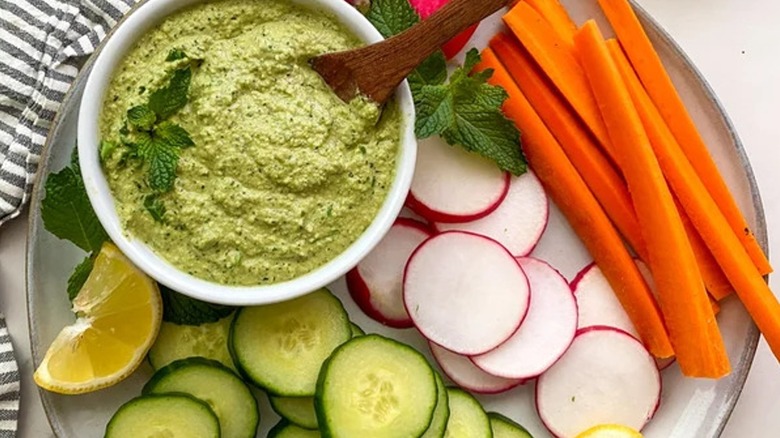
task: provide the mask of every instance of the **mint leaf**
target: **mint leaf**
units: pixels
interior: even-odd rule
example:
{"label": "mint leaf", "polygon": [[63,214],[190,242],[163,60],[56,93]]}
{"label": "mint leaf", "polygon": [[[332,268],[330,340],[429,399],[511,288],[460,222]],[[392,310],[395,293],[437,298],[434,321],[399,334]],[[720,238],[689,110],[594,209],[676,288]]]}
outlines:
{"label": "mint leaf", "polygon": [[448,143],[460,145],[467,150],[477,153],[488,159],[495,161],[502,170],[508,171],[515,175],[520,175],[526,172],[527,168],[520,146],[520,136],[513,122],[509,120],[499,111],[489,111],[485,105],[476,102],[472,104],[468,103],[456,105],[454,125],[445,130],[442,135]]}
{"label": "mint leaf", "polygon": [[138,138],[136,145],[136,153],[148,166],[147,182],[153,191],[160,193],[166,192],[172,189],[175,179],[179,156],[178,149],[157,136],[142,133]]}
{"label": "mint leaf", "polygon": [[157,117],[154,111],[153,111],[146,105],[140,105],[129,109],[127,112],[127,122],[138,129],[146,131],[150,130],[156,121]]}
{"label": "mint leaf", "polygon": [[68,296],[71,301],[76,297],[91,273],[94,265],[94,258],[90,254],[78,265],[76,267],[67,282],[67,290]]}
{"label": "mint leaf", "polygon": [[70,166],[63,169],[59,172],[50,174],[45,184],[45,197],[42,202],[41,214],[45,228],[58,238],[70,241],[86,252],[97,251],[108,237],[97,218],[90,204],[78,165],[77,153],[74,149]]}
{"label": "mint leaf", "polygon": [[177,124],[169,122],[163,122],[156,127],[154,131],[154,135],[171,146],[179,148],[184,148],[193,146],[194,144],[188,132],[183,128]]}
{"label": "mint leaf", "polygon": [[372,0],[371,5],[366,16],[369,20],[385,38],[389,38],[406,30],[418,23],[420,21],[420,17],[412,7],[407,0]]}
{"label": "mint leaf", "polygon": [[163,222],[166,209],[162,201],[157,194],[153,194],[145,197],[144,202],[144,206],[156,222]]}
{"label": "mint leaf", "polygon": [[426,85],[421,88],[416,102],[417,116],[415,128],[418,137],[424,138],[439,134],[450,144],[459,145],[469,151],[477,153],[495,162],[503,170],[519,175],[527,170],[526,163],[520,148],[520,135],[514,123],[505,117],[501,108],[508,95],[502,88],[493,86],[486,82],[493,73],[488,70],[471,75],[471,71],[480,62],[480,55],[475,49],[467,53],[466,62],[451,75],[449,83],[442,85]]}
{"label": "mint leaf", "polygon": [[117,147],[117,142],[103,140],[100,144],[99,155],[102,163],[108,160],[116,149]]}
{"label": "mint leaf", "polygon": [[445,83],[447,79],[447,69],[445,56],[442,51],[438,51],[429,57],[415,70],[407,78],[412,92],[416,102],[419,93],[424,85],[440,85]]}
{"label": "mint leaf", "polygon": [[186,58],[187,56],[184,51],[180,49],[175,48],[171,50],[170,51],[165,60],[167,62],[171,62],[182,59]]}
{"label": "mint leaf", "polygon": [[181,325],[191,325],[195,326],[207,323],[215,322],[231,314],[235,309],[231,307],[211,304],[194,299],[178,293],[160,284],[160,290],[163,303],[163,320],[169,322]]}
{"label": "mint leaf", "polygon": [[419,138],[425,138],[442,133],[450,126],[454,117],[454,106],[453,95],[447,87],[443,86],[423,86],[418,94],[419,100],[416,108],[417,112],[415,123],[415,127],[416,133]]}
{"label": "mint leaf", "polygon": [[154,91],[149,98],[148,107],[156,114],[159,119],[165,119],[181,109],[187,104],[192,72],[190,66],[175,70],[169,82],[166,86]]}

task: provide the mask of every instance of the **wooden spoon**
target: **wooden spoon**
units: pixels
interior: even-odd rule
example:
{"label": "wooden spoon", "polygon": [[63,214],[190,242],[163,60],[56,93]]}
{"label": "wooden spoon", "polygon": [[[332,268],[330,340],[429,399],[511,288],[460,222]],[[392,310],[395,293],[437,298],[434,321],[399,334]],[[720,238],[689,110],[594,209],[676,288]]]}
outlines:
{"label": "wooden spoon", "polygon": [[350,102],[359,92],[380,104],[385,103],[393,94],[397,86],[420,64],[445,43],[470,26],[480,21],[508,4],[511,0],[452,0],[436,13],[404,32],[379,43],[353,50],[322,55],[309,60],[311,65],[342,100]]}

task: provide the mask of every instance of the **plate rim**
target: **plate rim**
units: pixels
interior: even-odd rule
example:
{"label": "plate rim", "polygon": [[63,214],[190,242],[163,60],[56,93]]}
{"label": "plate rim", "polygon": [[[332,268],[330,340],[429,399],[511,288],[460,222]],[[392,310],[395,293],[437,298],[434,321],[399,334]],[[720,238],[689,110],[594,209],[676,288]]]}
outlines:
{"label": "plate rim", "polygon": [[[112,36],[115,29],[148,0],[141,0],[130,8],[128,12],[107,34],[95,50],[87,59],[74,79],[53,119],[42,148],[28,208],[26,245],[25,254],[25,299],[27,310],[28,336],[27,340],[30,346],[33,370],[39,365],[40,352],[34,341],[37,334],[36,324],[33,318],[34,305],[31,299],[31,291],[34,287],[32,267],[34,241],[37,236],[36,221],[39,213],[33,207],[39,207],[44,193],[42,184],[44,169],[48,169],[55,135],[62,129],[62,118],[74,105],[78,106],[79,101],[74,99],[75,91],[86,79],[97,56],[103,49],[106,40]],[[694,62],[664,27],[644,8],[635,0],[629,0],[643,25],[649,27],[652,32],[670,48],[674,56],[680,60],[683,68],[701,87],[707,100],[717,111],[716,119],[725,127],[730,137],[741,166],[744,170],[751,198],[751,202],[756,221],[753,233],[768,258],[769,254],[767,226],[763,202],[754,172],[743,143],[722,103],[712,87]],[[747,344],[739,360],[740,372],[735,375],[731,388],[724,401],[725,409],[718,413],[717,420],[718,425],[712,432],[712,437],[719,437],[725,428],[744,389],[745,383],[751,370],[758,344],[760,334],[755,324],[751,321],[748,331]],[[54,435],[59,438],[67,437],[55,414],[48,392],[36,385],[47,421]],[[764,280],[768,283],[768,276],[764,276]]]}

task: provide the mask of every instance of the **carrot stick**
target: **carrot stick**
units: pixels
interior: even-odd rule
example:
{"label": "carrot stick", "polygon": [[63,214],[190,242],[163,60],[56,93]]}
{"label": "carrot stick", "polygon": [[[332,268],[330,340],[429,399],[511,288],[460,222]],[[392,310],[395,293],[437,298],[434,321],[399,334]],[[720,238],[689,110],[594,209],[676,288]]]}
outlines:
{"label": "carrot stick", "polygon": [[495,55],[489,47],[483,53],[482,63],[476,69],[494,69],[494,74],[490,80],[492,84],[502,86],[510,96],[504,107],[506,114],[513,119],[524,134],[524,150],[529,163],[553,200],[565,215],[604,273],[644,342],[653,354],[661,358],[670,357],[673,353],[660,313],[650,290],[617,232],[559,145]]}
{"label": "carrot stick", "polygon": [[663,118],[698,175],[726,218],[733,231],[738,237],[762,275],[772,272],[771,266],[730,192],[683,102],[632,8],[627,0],[599,0],[600,5],[609,20],[637,73]]}
{"label": "carrot stick", "polygon": [[613,50],[620,62],[620,69],[626,79],[631,95],[650,136],[651,142],[666,177],[689,216],[691,221],[700,234],[735,290],[740,299],[758,327],[762,332],[775,356],[780,360],[780,304],[771,291],[737,236],[730,227],[726,218],[687,158],[668,127],[645,91],[627,60],[617,46]]}
{"label": "carrot stick", "polygon": [[570,46],[558,36],[549,24],[530,6],[524,2],[520,2],[503,17],[504,21],[528,51],[536,62],[575,110],[608,153],[614,159],[611,149],[609,136],[586,77]]}
{"label": "carrot stick", "polygon": [[729,359],[690,244],[673,199],[631,98],[613,61],[595,21],[590,20],[575,35],[575,46],[600,108],[613,143],[622,147],[617,150],[647,247],[650,267],[655,280],[660,305],[674,350],[684,376],[718,378],[730,372]]}
{"label": "carrot stick", "polygon": [[557,140],[606,213],[631,246],[642,259],[647,260],[647,256],[644,243],[628,190],[623,179],[603,153],[587,131],[534,64],[529,55],[509,35],[497,34],[490,43],[491,48]]}
{"label": "carrot stick", "polygon": [[573,39],[577,29],[575,24],[570,17],[568,13],[558,0],[524,0],[544,18],[551,26],[559,36],[571,46],[573,46]]}
{"label": "carrot stick", "polygon": [[693,251],[706,288],[711,297],[720,300],[728,296],[733,292],[733,288],[699,233],[691,222],[687,214],[675,197],[675,203]]}

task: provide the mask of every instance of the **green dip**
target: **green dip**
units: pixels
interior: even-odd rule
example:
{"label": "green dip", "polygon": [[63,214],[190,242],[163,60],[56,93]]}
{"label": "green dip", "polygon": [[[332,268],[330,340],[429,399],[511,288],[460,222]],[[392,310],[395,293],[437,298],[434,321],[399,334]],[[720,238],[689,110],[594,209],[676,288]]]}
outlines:
{"label": "green dip", "polygon": [[396,104],[387,105],[378,124],[380,112],[376,105],[360,97],[345,105],[306,63],[314,55],[360,47],[359,40],[329,15],[295,6],[284,0],[223,0],[201,4],[172,15],[142,38],[119,65],[107,92],[100,123],[102,139],[119,143],[119,131],[125,123],[127,109],[147,102],[149,93],[165,85],[178,63],[164,60],[173,48],[204,61],[193,70],[189,104],[169,119],[188,130],[195,146],[182,150],[174,189],[160,197],[167,210],[162,223],[154,220],[142,203],[149,192],[145,167],[121,162],[121,146],[106,158],[103,165],[124,229],[178,268],[200,278],[228,285],[264,285],[293,279],[322,266],[347,249],[367,229],[383,203],[393,179],[400,141],[401,117]]}

